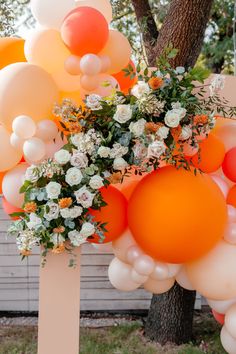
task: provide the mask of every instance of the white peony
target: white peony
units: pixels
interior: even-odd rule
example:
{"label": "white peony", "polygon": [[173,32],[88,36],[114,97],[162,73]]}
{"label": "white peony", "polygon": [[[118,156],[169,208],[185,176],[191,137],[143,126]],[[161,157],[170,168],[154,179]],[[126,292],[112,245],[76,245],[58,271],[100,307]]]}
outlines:
{"label": "white peony", "polygon": [[158,138],[160,138],[162,140],[167,139],[169,134],[170,129],[164,126],[163,126],[159,128],[156,134]]}
{"label": "white peony", "polygon": [[116,158],[113,163],[113,166],[114,170],[118,170],[121,171],[128,167],[128,163],[121,157],[120,158]]}
{"label": "white peony", "polygon": [[42,222],[41,218],[38,217],[35,213],[31,213],[30,216],[30,221],[26,223],[27,227],[31,230],[37,229],[38,227],[42,226]]}
{"label": "white peony", "polygon": [[100,95],[94,94],[89,94],[91,95],[87,96],[86,101],[86,105],[89,109],[94,110],[101,110],[102,108],[101,102],[102,98]]}
{"label": "white peony", "polygon": [[134,134],[135,137],[140,137],[144,132],[146,123],[147,123],[145,119],[141,118],[143,119],[140,119],[136,122],[131,122],[129,126],[129,128],[130,132]]}
{"label": "white peony", "polygon": [[40,177],[41,177],[37,172],[37,166],[33,165],[29,166],[31,167],[28,167],[25,173],[25,180],[29,181],[33,183],[37,182]]}
{"label": "white peony", "polygon": [[88,165],[88,159],[86,155],[87,154],[85,154],[77,151],[75,152],[74,152],[71,158],[71,165],[75,167],[82,168],[86,168]]}
{"label": "white peony", "polygon": [[149,145],[148,150],[148,158],[158,158],[166,151],[166,147],[164,143],[161,141],[155,141]]}
{"label": "white peony", "polygon": [[97,152],[100,157],[103,158],[108,158],[110,153],[110,149],[111,150],[109,147],[101,146],[100,148],[99,146],[98,152]]}
{"label": "white peony", "polygon": [[85,222],[82,226],[82,228],[80,232],[80,234],[84,237],[88,238],[88,237],[93,235],[95,232],[95,226],[92,224],[88,222]]}
{"label": "white peony", "polygon": [[54,158],[57,163],[61,165],[65,165],[66,164],[70,161],[71,155],[67,150],[63,149],[55,153]]}
{"label": "white peony", "polygon": [[80,184],[82,180],[83,176],[81,172],[78,168],[74,167],[72,167],[67,171],[65,179],[67,183],[71,186],[75,186]]}
{"label": "white peony", "polygon": [[73,230],[68,233],[68,236],[73,246],[78,247],[85,243],[87,239],[87,237],[83,237],[77,230]]}
{"label": "white peony", "polygon": [[92,206],[95,194],[93,194],[85,187],[87,186],[83,186],[83,187],[79,189],[80,190],[74,192],[76,199],[78,204],[80,204],[85,208],[90,208]]}
{"label": "white peony", "polygon": [[126,147],[122,145],[119,143],[115,143],[110,151],[110,157],[114,159],[115,158],[123,157],[123,156],[127,154],[129,150],[128,147]]}
{"label": "white peony", "polygon": [[169,127],[174,128],[178,127],[180,123],[181,118],[180,115],[173,110],[171,110],[167,112],[164,120],[166,125]]}
{"label": "white peony", "polygon": [[130,120],[132,117],[132,110],[130,105],[128,104],[120,104],[122,105],[117,105],[117,109],[115,114],[113,118],[113,119],[121,124],[123,124]]}
{"label": "white peony", "polygon": [[102,177],[98,175],[94,175],[90,180],[89,185],[91,188],[96,190],[102,188],[104,186],[103,179]]}
{"label": "white peony", "polygon": [[44,216],[46,220],[51,221],[58,218],[60,212],[59,205],[55,203],[50,201],[45,205],[45,209]]}
{"label": "white peony", "polygon": [[184,125],[182,128],[181,135],[180,133],[179,140],[187,140],[192,137],[192,130],[188,125]]}
{"label": "white peony", "polygon": [[143,96],[151,92],[151,90],[148,84],[149,83],[147,83],[143,81],[139,81],[132,89],[131,91],[132,95],[139,99]]}
{"label": "white peony", "polygon": [[57,199],[59,196],[60,195],[62,186],[59,183],[55,182],[50,182],[46,187],[47,197],[50,199]]}

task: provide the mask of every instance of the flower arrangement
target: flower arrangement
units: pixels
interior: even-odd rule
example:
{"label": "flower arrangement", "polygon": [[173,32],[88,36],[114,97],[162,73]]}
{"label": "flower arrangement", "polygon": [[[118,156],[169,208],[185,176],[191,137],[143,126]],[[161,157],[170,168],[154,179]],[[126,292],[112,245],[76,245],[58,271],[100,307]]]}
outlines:
{"label": "flower arrangement", "polygon": [[[137,67],[139,82],[126,94],[114,90],[111,96],[103,98],[96,94],[92,94],[86,97],[84,106],[77,107],[71,100],[64,100],[62,104],[55,107],[54,113],[68,139],[68,143],[50,159],[39,164],[28,168],[21,192],[25,193],[24,212],[15,214],[21,218],[11,225],[8,233],[16,235],[18,247],[23,257],[29,255],[34,245],[42,245],[45,249],[57,253],[68,251],[84,243],[95,234],[103,241],[106,225],[95,221],[89,212],[90,208],[99,209],[105,205],[100,192],[101,187],[116,183],[122,183],[122,179],[134,168],[136,175],[151,171],[165,164],[173,165],[177,168],[192,169],[191,157],[199,151],[199,142],[204,139],[214,127],[216,114],[221,112],[233,115],[235,109],[227,107],[227,103],[219,100],[216,92],[223,86],[223,80],[219,78],[210,84],[211,95],[206,98],[204,82],[208,75],[205,70],[196,68],[187,70],[181,66],[173,70],[168,63],[168,59],[173,55],[173,50],[168,50],[165,58],[160,58],[158,68],[151,72],[146,68],[141,76],[141,69]],[[127,70],[126,75],[135,75],[132,68]]]}

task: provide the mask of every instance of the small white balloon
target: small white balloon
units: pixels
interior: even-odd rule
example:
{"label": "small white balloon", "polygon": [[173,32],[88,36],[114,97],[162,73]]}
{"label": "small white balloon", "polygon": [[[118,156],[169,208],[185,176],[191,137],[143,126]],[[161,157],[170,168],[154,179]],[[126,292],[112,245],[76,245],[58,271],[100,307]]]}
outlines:
{"label": "small white balloon", "polygon": [[45,157],[46,153],[46,147],[44,142],[40,139],[36,137],[35,137],[28,140],[24,143],[23,150],[25,156],[27,160],[31,161],[33,163],[39,162],[41,160]]}
{"label": "small white balloon", "polygon": [[220,314],[226,314],[226,313],[232,305],[236,304],[236,298],[234,298],[234,299],[222,301],[218,300],[215,300],[207,299],[207,301],[210,307],[215,311]]}
{"label": "small white balloon", "polygon": [[176,277],[176,276],[180,271],[182,267],[182,265],[180,264],[168,264],[169,271],[169,275],[170,279],[172,277]]}
{"label": "small white balloon", "polygon": [[111,60],[109,56],[105,55],[101,55],[100,57],[99,55],[101,62],[102,66],[101,67],[101,72],[104,73],[105,73],[110,69],[111,65]]}
{"label": "small white balloon", "polygon": [[74,55],[72,55],[68,57],[65,62],[65,70],[71,75],[79,75],[81,74],[80,63],[80,58]]}
{"label": "small white balloon", "polygon": [[136,259],[140,258],[143,254],[143,251],[136,245],[134,245],[130,247],[129,248],[127,251],[126,258],[129,264],[133,265],[136,260]]}
{"label": "small white balloon", "polygon": [[22,139],[27,139],[31,138],[35,135],[36,131],[36,125],[32,118],[28,116],[22,115],[17,117],[16,117],[13,122],[12,127],[13,131],[16,135]]}
{"label": "small white balloon", "polygon": [[231,223],[227,226],[224,236],[224,240],[227,242],[231,244],[236,245],[236,223]]}
{"label": "small white balloon", "polygon": [[100,59],[97,55],[93,54],[87,54],[83,56],[80,61],[80,67],[81,71],[84,75],[88,75],[91,76],[96,75],[100,73],[102,68],[102,63]]}
{"label": "small white balloon", "polygon": [[232,222],[236,222],[236,208],[235,208],[231,205],[227,205],[228,211],[228,218],[230,223]]}
{"label": "small white balloon", "polygon": [[233,338],[229,333],[226,328],[226,326],[223,326],[221,332],[221,342],[223,347],[228,354],[236,354],[236,338]]}
{"label": "small white balloon", "polygon": [[143,255],[141,256],[135,260],[133,266],[137,273],[141,274],[142,275],[148,276],[154,271],[155,263],[153,259],[149,256],[147,255]]}
{"label": "small white balloon", "polygon": [[127,249],[131,246],[135,245],[136,243],[134,239],[130,230],[131,229],[126,229],[122,236],[112,242],[113,251],[116,257],[125,263],[127,263]]}
{"label": "small white balloon", "polygon": [[156,262],[154,270],[151,274],[150,277],[155,280],[165,280],[169,278],[170,278],[169,273],[169,269],[167,264],[159,262]]}
{"label": "small white balloon", "polygon": [[25,140],[21,138],[17,135],[14,133],[12,133],[10,138],[10,142],[13,147],[18,150],[22,151],[23,149],[23,147]]}
{"label": "small white balloon", "polygon": [[184,267],[182,267],[182,268],[178,274],[177,273],[176,279],[177,283],[182,287],[185,289],[190,290],[195,290],[190,282],[186,273],[186,271]]}
{"label": "small white balloon", "polygon": [[132,269],[131,266],[125,263],[120,261],[118,258],[114,258],[111,263],[109,267],[108,272],[109,279],[112,285],[117,289],[123,291],[132,291],[136,289],[141,285],[139,284],[138,284],[131,279],[131,273]]}
{"label": "small white balloon", "polygon": [[173,278],[161,281],[158,281],[151,278],[149,278],[144,284],[144,288],[148,291],[154,294],[162,294],[170,290],[173,286],[175,282],[175,279]]}
{"label": "small white balloon", "polygon": [[140,274],[135,271],[135,269],[132,269],[131,272],[131,279],[136,283],[140,285],[145,283],[148,279],[148,276],[145,276]]}
{"label": "small white balloon", "polygon": [[225,320],[225,325],[226,329],[231,336],[236,339],[236,304],[230,307],[226,313]]}
{"label": "small white balloon", "polygon": [[54,139],[55,139],[58,134],[58,129],[56,125],[53,121],[49,120],[42,120],[37,124],[36,137],[46,142],[50,141]]}

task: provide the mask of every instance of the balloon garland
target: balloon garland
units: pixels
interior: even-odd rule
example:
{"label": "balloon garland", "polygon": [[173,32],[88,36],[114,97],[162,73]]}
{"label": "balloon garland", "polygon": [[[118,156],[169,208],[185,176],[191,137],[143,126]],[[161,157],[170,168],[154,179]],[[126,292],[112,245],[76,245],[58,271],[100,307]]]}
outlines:
{"label": "balloon garland", "polygon": [[6,153],[0,155],[0,177],[3,194],[3,207],[15,220],[8,232],[16,236],[17,245],[23,257],[30,255],[35,245],[42,245],[46,252],[62,253],[67,251],[73,255],[73,248],[87,242],[108,251],[111,245],[115,255],[108,272],[111,283],[119,290],[132,291],[143,285],[146,290],[158,294],[168,291],[176,281],[186,289],[195,289],[207,298],[217,321],[224,324],[221,335],[222,344],[229,353],[236,352],[236,284],[235,280],[236,238],[236,171],[235,137],[236,125],[235,120],[216,118],[216,113],[235,117],[235,110],[219,99],[218,93],[225,83],[219,75],[209,84],[210,94],[206,94],[203,83],[208,74],[202,69],[171,68],[168,61],[176,52],[168,47],[153,70],[137,68],[131,60],[131,48],[126,38],[119,32],[108,28],[113,15],[109,0],[69,0],[31,0],[31,7],[34,16],[41,27],[30,34],[23,47],[22,40],[6,38],[0,41],[0,51],[5,61],[1,62],[0,83],[0,149]]}

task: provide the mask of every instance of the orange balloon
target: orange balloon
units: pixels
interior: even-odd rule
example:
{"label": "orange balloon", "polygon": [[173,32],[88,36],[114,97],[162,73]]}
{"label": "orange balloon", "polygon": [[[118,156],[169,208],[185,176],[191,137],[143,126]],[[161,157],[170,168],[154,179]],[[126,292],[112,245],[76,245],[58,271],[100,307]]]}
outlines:
{"label": "orange balloon", "polygon": [[236,209],[236,185],[234,185],[229,191],[227,198],[227,204],[229,204],[235,207]]}
{"label": "orange balloon", "polygon": [[233,122],[233,120],[232,119],[218,116],[214,117],[216,118],[216,123],[214,129],[212,131],[213,134],[217,134],[218,130],[223,126],[227,124],[229,124]]}
{"label": "orange balloon", "polygon": [[6,37],[4,38],[0,38],[0,69],[4,68],[4,67],[13,63],[20,62],[25,62],[26,60],[24,53],[24,45],[25,41],[23,39],[17,38],[10,38]]}
{"label": "orange balloon", "polygon": [[129,202],[128,213],[129,226],[134,237],[139,246],[149,255],[158,260],[170,263],[184,263],[191,260],[197,259],[212,249],[222,237],[227,220],[227,207],[223,194],[210,177],[199,173],[195,176],[193,172],[187,171],[183,169],[178,170],[173,167],[169,166],[153,172],[147,176],[139,183],[132,196]]}
{"label": "orange balloon", "polygon": [[5,173],[1,172],[0,173],[0,194],[2,194],[2,182],[5,175]]}
{"label": "orange balloon", "polygon": [[133,68],[135,76],[132,79],[130,75],[126,76],[128,75],[123,70],[116,74],[113,74],[113,76],[118,82],[120,86],[121,92],[122,90],[125,94],[130,89],[136,84],[138,80],[136,72],[136,68],[135,65],[131,59],[130,61],[126,68],[124,69],[128,69],[130,65]]}
{"label": "orange balloon", "polygon": [[[4,196],[2,199],[2,205],[4,212],[10,216],[12,214],[18,212],[23,212],[23,210],[16,207],[9,203],[5,198]],[[20,218],[19,217],[11,217],[12,220],[16,220]]]}
{"label": "orange balloon", "polygon": [[[108,224],[104,227],[109,231],[105,233],[105,239],[102,243],[108,243],[120,237],[127,227],[127,201],[123,194],[115,188],[111,186],[107,188],[102,188],[101,191],[102,196],[107,205],[99,210],[94,210],[90,209],[89,212],[91,215],[95,217],[94,221],[99,222],[106,223]],[[93,239],[89,240],[92,243],[99,243],[100,238],[96,235]]]}
{"label": "orange balloon", "polygon": [[221,166],[224,160],[225,154],[225,147],[222,141],[217,137],[213,134],[210,134],[207,139],[206,139],[199,144],[200,146],[200,163],[199,160],[199,154],[196,154],[192,159],[193,165],[201,170],[206,173],[211,173],[217,171]]}

